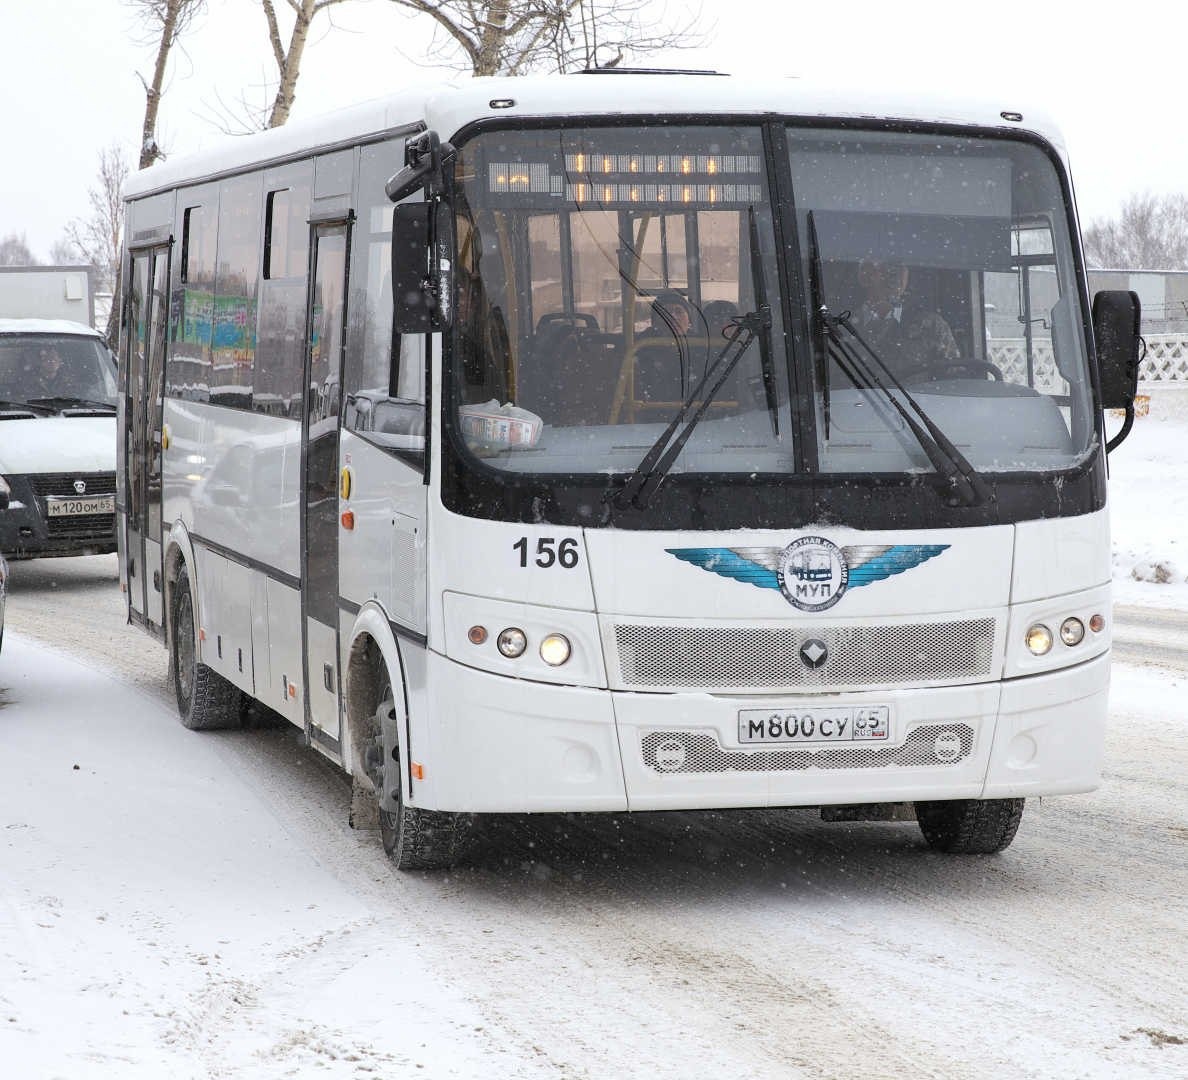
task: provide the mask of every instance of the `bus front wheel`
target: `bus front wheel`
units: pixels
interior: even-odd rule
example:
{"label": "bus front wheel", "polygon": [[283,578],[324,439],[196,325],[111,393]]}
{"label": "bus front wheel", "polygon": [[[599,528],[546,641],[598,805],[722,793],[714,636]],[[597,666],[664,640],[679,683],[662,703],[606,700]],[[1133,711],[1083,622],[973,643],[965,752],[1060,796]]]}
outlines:
{"label": "bus front wheel", "polygon": [[[385,673],[378,693],[379,703],[375,712],[372,737],[377,752],[370,756],[377,789],[379,826],[384,849],[399,870],[423,870],[449,868],[462,861],[469,849],[473,828],[473,815],[430,810],[409,806],[404,795],[404,772],[396,739],[397,721],[394,696],[391,684]],[[395,803],[395,809],[385,809],[384,801]],[[383,800],[381,791],[390,791],[390,800]],[[382,764],[374,761],[380,756]]]}
{"label": "bus front wheel", "polygon": [[933,850],[958,854],[990,854],[1000,852],[1010,845],[1019,826],[1024,807],[1024,798],[1013,799],[924,801],[914,803],[917,821],[927,843]]}
{"label": "bus front wheel", "polygon": [[196,622],[187,570],[183,566],[173,587],[170,644],[171,674],[182,725],[191,730],[212,730],[239,727],[241,720],[241,691],[206,665],[196,661]]}

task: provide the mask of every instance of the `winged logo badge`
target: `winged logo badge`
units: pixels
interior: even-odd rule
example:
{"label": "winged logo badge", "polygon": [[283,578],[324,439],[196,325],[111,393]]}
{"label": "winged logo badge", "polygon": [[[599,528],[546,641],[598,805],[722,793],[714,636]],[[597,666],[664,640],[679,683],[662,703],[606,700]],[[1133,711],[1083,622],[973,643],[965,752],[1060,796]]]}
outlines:
{"label": "winged logo badge", "polygon": [[795,608],[810,612],[822,611],[835,605],[848,589],[865,586],[908,571],[943,553],[951,545],[850,545],[841,547],[822,537],[806,535],[785,547],[685,548],[666,549],[673,557],[714,574],[765,589],[778,589]]}

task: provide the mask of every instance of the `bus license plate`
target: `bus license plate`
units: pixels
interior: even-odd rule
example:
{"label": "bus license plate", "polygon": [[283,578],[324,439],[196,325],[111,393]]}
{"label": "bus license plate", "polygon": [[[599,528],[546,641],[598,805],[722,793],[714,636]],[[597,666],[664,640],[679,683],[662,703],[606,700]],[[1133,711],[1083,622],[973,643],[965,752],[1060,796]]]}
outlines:
{"label": "bus license plate", "polygon": [[54,499],[48,499],[46,509],[48,517],[76,516],[109,513],[114,513],[114,494],[93,497]]}
{"label": "bus license plate", "polygon": [[842,707],[842,706],[805,706],[776,709],[743,709],[738,713],[738,735],[740,743],[829,744],[844,742],[887,742],[890,736],[890,707],[883,705]]}

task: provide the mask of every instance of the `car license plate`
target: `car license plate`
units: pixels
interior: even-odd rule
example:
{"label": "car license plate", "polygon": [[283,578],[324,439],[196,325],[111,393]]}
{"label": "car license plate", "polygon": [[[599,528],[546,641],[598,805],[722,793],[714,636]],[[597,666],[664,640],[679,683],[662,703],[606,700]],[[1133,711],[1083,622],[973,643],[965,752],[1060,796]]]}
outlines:
{"label": "car license plate", "polygon": [[857,706],[817,706],[806,704],[776,709],[743,709],[738,713],[738,735],[740,743],[829,744],[844,742],[888,742],[890,737],[890,707],[885,705]]}
{"label": "car license plate", "polygon": [[46,511],[48,517],[76,516],[109,513],[114,514],[114,495],[103,495],[102,496],[75,498],[48,498]]}

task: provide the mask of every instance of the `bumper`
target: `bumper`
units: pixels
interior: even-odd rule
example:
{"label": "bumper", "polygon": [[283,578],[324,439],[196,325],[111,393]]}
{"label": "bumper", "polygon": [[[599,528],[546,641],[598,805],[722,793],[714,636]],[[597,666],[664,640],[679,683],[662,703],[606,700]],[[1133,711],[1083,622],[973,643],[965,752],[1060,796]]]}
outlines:
{"label": "bumper", "polygon": [[887,745],[848,743],[810,749],[739,744],[737,712],[745,708],[769,709],[790,703],[772,698],[615,692],[523,682],[466,668],[431,652],[428,657],[427,746],[413,745],[413,759],[424,763],[425,782],[417,784],[413,801],[428,808],[481,812],[640,810],[819,805],[981,797],[998,798],[1091,791],[1100,781],[1109,674],[1109,654],[1068,670],[1007,682],[958,687],[852,693],[815,699],[825,704],[890,706],[893,728]]}
{"label": "bumper", "polygon": [[23,491],[14,483],[13,502],[8,509],[0,510],[0,552],[11,559],[69,556],[110,553],[116,551],[115,514],[91,515],[81,519],[60,518],[48,519],[43,516],[41,501],[30,492]]}

